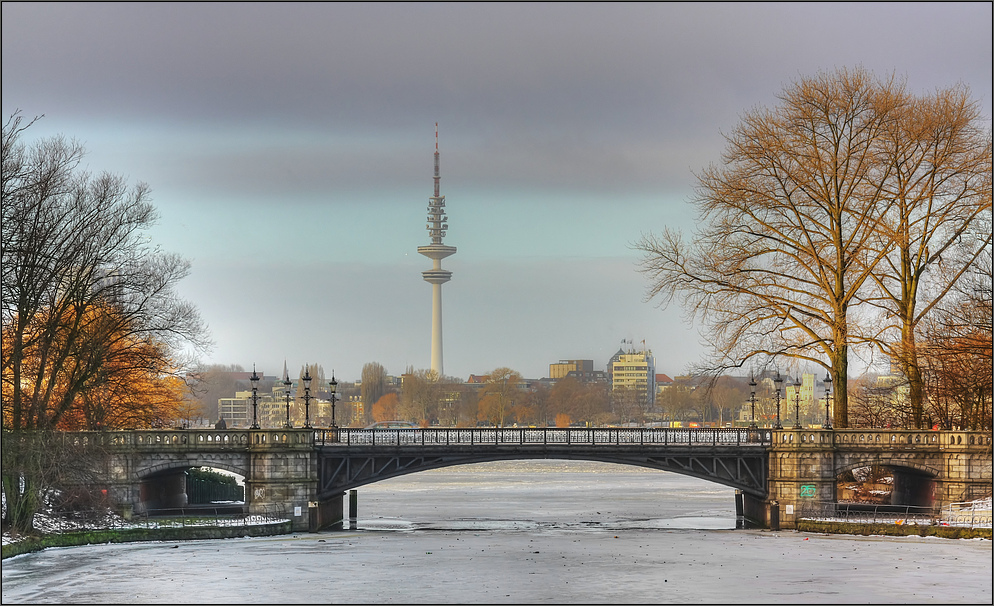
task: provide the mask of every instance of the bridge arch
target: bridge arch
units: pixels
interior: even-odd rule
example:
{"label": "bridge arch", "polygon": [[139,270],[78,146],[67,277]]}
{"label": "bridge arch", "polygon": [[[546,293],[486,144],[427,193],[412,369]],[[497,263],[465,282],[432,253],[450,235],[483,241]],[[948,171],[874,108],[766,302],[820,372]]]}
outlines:
{"label": "bridge arch", "polygon": [[890,468],[902,468],[928,475],[934,478],[940,478],[942,474],[941,471],[925,463],[912,460],[892,460],[882,459],[878,457],[868,457],[863,460],[849,460],[843,465],[836,468],[836,476],[862,468],[873,466],[878,466]]}
{"label": "bridge arch", "polygon": [[242,461],[232,461],[228,459],[217,459],[205,457],[201,459],[164,462],[157,462],[135,471],[135,479],[139,481],[152,477],[159,476],[169,472],[184,471],[194,468],[209,467],[225,471],[245,478],[248,472]]}
{"label": "bridge arch", "polygon": [[137,462],[133,473],[134,481],[137,486],[136,502],[137,510],[145,512],[191,507],[187,490],[187,473],[190,469],[207,467],[225,471],[239,476],[244,481],[249,472],[246,457],[237,453],[225,452],[206,452],[195,454],[161,454]]}
{"label": "bridge arch", "polygon": [[482,451],[457,455],[438,455],[412,454],[408,456],[387,455],[372,453],[364,457],[358,457],[353,453],[350,458],[335,460],[333,456],[324,458],[320,474],[322,478],[316,497],[322,501],[338,497],[344,492],[381,481],[423,471],[480,463],[520,460],[550,460],[599,462],[671,472],[712,482],[748,493],[762,499],[766,494],[766,468],[762,455],[747,461],[732,459],[726,456],[682,455],[635,455],[631,452],[615,453],[605,449],[592,449],[569,452],[544,453],[513,451]]}
{"label": "bridge arch", "polygon": [[[845,494],[855,486],[856,494],[862,494],[861,498],[872,504],[930,508],[934,505],[937,482],[940,480],[941,473],[926,463],[912,460],[894,460],[888,461],[875,458],[861,462],[850,461],[836,473],[836,496],[838,501],[847,501],[854,496]],[[890,487],[889,494],[879,491],[876,480],[880,473],[874,473],[872,469],[883,469],[891,474],[883,478]],[[854,472],[870,469],[871,479],[856,482]],[[868,492],[862,488],[867,483],[878,489],[875,498],[866,499]],[[855,480],[856,484],[846,484]]]}

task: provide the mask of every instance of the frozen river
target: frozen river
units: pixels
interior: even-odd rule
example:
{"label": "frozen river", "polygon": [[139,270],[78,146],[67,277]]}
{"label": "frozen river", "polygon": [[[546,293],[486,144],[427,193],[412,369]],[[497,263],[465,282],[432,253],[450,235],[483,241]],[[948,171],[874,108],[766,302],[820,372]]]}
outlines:
{"label": "frozen river", "polygon": [[411,475],[360,489],[358,530],[270,537],[188,542],[105,545],[50,550],[3,561],[2,603],[771,603],[992,603],[992,550],[990,541],[799,534],[791,531],[736,530],[732,489],[670,473],[603,464],[557,461],[524,461],[463,466]]}

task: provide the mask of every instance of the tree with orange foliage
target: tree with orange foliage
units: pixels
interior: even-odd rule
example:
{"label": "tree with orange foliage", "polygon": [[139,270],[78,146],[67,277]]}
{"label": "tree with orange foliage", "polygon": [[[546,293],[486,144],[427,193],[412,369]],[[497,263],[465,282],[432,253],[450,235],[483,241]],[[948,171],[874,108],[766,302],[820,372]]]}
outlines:
{"label": "tree with orange foliage", "polygon": [[487,375],[487,379],[479,393],[478,408],[478,419],[488,422],[498,427],[504,427],[511,415],[515,399],[521,395],[520,385],[522,378],[518,372],[506,367],[501,367],[494,370]]}
{"label": "tree with orange foliage", "polygon": [[994,333],[992,327],[992,282],[994,277],[991,249],[989,244],[983,254],[973,263],[971,272],[958,286],[954,295],[934,318],[927,324],[920,353],[926,404],[924,414],[927,421],[948,429],[990,429],[992,422],[992,408],[994,397]]}
{"label": "tree with orange foliage", "polygon": [[176,379],[184,366],[180,353],[188,347],[197,352],[208,345],[203,324],[194,307],[176,296],[174,285],[189,273],[189,263],[176,255],[165,254],[149,244],[144,233],[157,219],[145,184],[129,188],[122,178],[104,173],[96,178],[78,169],[84,152],[79,144],[57,137],[26,145],[19,140],[28,127],[16,113],[2,127],[2,304],[3,484],[9,524],[23,532],[31,531],[34,508],[59,477],[38,475],[38,469],[52,469],[33,459],[45,455],[46,448],[17,448],[26,441],[19,434],[69,428],[142,427],[159,426],[175,418],[178,403]]}
{"label": "tree with orange foliage", "polygon": [[377,422],[384,421],[396,420],[399,400],[395,392],[390,392],[380,397],[374,404],[371,412],[373,420]]}

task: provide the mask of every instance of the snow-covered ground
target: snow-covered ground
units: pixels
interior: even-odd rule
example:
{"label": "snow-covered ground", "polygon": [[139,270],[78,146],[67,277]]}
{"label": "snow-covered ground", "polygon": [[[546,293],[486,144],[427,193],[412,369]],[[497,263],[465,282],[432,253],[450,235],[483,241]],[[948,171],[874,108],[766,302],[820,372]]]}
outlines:
{"label": "snow-covered ground", "polygon": [[[267,516],[252,515],[241,517],[222,516],[200,519],[188,518],[184,519],[174,518],[128,520],[113,512],[89,515],[84,518],[60,516],[50,511],[36,513],[34,520],[35,529],[46,534],[84,531],[91,530],[143,528],[158,528],[184,526],[224,526],[224,527],[271,524],[283,520]],[[4,545],[19,541],[20,537],[14,535],[5,529],[3,533],[2,541]]]}
{"label": "snow-covered ground", "polygon": [[667,603],[991,603],[991,541],[904,537],[869,537],[735,529],[734,490],[685,476],[627,467],[571,462],[518,462],[439,470],[397,478],[359,489],[357,530],[218,540],[97,545],[49,550],[4,561],[2,603]]}

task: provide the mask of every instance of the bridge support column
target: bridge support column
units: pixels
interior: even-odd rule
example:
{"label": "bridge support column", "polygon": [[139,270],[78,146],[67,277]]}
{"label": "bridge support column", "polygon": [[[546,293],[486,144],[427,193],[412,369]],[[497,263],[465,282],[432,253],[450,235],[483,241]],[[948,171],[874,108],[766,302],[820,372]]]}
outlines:
{"label": "bridge support column", "polygon": [[345,493],[342,492],[318,504],[318,527],[314,530],[318,530],[327,528],[333,530],[342,530],[344,523],[344,507],[343,502]]}
{"label": "bridge support column", "polygon": [[314,503],[312,510],[314,513],[313,521],[310,529],[312,533],[326,528],[332,530],[342,530],[345,516],[343,503],[344,491],[326,500]]}
{"label": "bridge support column", "polygon": [[180,470],[158,475],[140,482],[140,499],[148,510],[180,509],[187,506],[186,481],[186,470]]}
{"label": "bridge support column", "polygon": [[289,517],[294,531],[305,531],[311,529],[310,506],[316,494],[316,457],[311,443],[304,441],[296,443],[284,438],[290,433],[263,431],[250,432],[251,444],[249,448],[251,473],[245,478],[247,508],[251,514]]}
{"label": "bridge support column", "polygon": [[769,527],[769,512],[767,504],[762,498],[743,492],[741,495],[743,522],[745,527]]}
{"label": "bridge support column", "polygon": [[[770,528],[796,529],[796,521],[808,511],[819,511],[836,500],[835,453],[832,430],[786,430],[774,431],[769,465],[768,524]],[[777,504],[776,510],[771,506]]]}
{"label": "bridge support column", "polygon": [[934,482],[934,499],[937,506],[945,507],[952,503],[969,501],[991,496],[992,487],[992,463],[991,434],[976,432],[943,432],[943,456],[942,467],[944,474]]}
{"label": "bridge support column", "polygon": [[736,522],[736,528],[745,528],[745,521],[743,507],[743,495],[742,491],[737,489],[735,492],[735,500]]}

